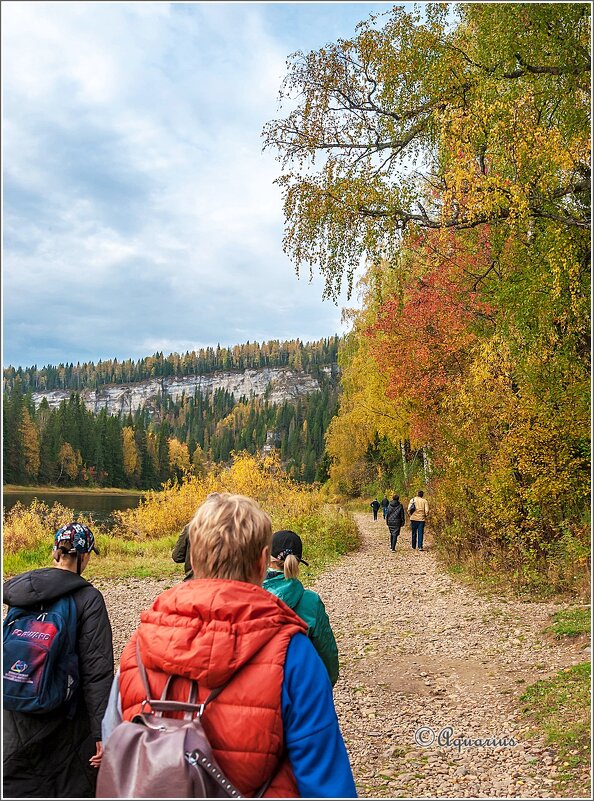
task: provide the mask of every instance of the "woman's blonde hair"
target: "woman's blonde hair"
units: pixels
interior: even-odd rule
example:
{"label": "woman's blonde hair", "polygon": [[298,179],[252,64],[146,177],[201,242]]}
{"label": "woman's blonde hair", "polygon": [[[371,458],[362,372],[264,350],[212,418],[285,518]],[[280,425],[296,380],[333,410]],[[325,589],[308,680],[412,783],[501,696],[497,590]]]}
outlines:
{"label": "woman's blonde hair", "polygon": [[219,578],[250,582],[257,581],[258,564],[263,548],[271,546],[272,527],[270,518],[253,499],[244,496],[227,493],[212,493],[197,510],[189,525],[189,539],[191,560],[195,578]]}
{"label": "woman's blonde hair", "polygon": [[271,561],[272,563],[279,566],[284,572],[285,579],[297,578],[300,570],[300,565],[299,561],[295,555],[289,554],[282,561],[274,557]]}

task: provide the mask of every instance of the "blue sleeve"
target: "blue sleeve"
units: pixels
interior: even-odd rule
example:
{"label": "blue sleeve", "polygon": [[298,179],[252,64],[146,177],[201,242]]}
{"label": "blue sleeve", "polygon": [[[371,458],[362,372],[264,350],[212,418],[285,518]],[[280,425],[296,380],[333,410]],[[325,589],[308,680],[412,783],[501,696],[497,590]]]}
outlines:
{"label": "blue sleeve", "polygon": [[297,634],[292,638],[287,650],[281,700],[285,740],[289,758],[301,798],[356,798],[357,794],[351,768],[334,707],[331,684],[324,664],[312,644],[305,635]]}

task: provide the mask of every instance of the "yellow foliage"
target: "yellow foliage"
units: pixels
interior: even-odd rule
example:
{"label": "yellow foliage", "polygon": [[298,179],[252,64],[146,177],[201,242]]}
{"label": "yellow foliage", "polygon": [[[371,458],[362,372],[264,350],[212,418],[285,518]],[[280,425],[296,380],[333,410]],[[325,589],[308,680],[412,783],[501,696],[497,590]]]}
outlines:
{"label": "yellow foliage", "polygon": [[[124,575],[131,569],[131,575],[159,575],[160,567],[159,559],[166,558],[165,572],[171,568],[168,556],[175,537],[194,514],[198,506],[210,492],[225,491],[246,495],[256,499],[271,517],[274,530],[289,528],[296,531],[302,538],[310,567],[304,569],[301,577],[306,584],[338,556],[357,546],[357,530],[351,516],[332,504],[317,488],[292,482],[283,470],[277,455],[257,457],[242,453],[234,454],[232,466],[219,470],[212,469],[202,478],[187,475],[180,483],[166,483],[160,492],[149,492],[136,509],[112,513],[115,523],[109,532],[96,525],[91,518],[79,518],[80,522],[90,525],[98,538],[105,562],[95,562],[93,570],[98,570],[100,575]],[[56,504],[50,507],[35,501],[27,509],[18,503],[4,518],[5,554],[15,554],[13,569],[17,572],[46,564],[52,544],[52,535],[59,527],[73,518],[73,511]],[[24,558],[23,551],[38,550],[29,558]],[[39,548],[47,544],[47,552]]]}
{"label": "yellow foliage", "polygon": [[35,480],[38,474],[40,466],[40,439],[37,427],[33,424],[28,409],[24,407],[21,426],[21,433],[23,445],[25,469],[27,476]]}
{"label": "yellow foliage", "polygon": [[360,286],[365,293],[363,309],[350,313],[354,327],[339,351],[342,368],[342,391],[338,415],[331,420],[326,436],[326,449],[331,458],[330,477],[334,487],[340,487],[348,492],[350,487],[356,487],[365,482],[366,467],[363,460],[369,445],[374,442],[376,435],[387,436],[391,441],[406,440],[409,435],[408,415],[405,411],[407,400],[401,397],[397,402],[387,396],[388,379],[377,363],[369,347],[369,340],[363,332],[376,321],[380,306],[381,295],[390,291],[388,267],[383,262],[377,265],[369,265],[366,275],[361,279]]}
{"label": "yellow foliage", "polygon": [[171,469],[181,473],[190,471],[191,466],[188,447],[186,443],[182,443],[176,438],[170,438],[168,442],[169,462]]}
{"label": "yellow foliage", "polygon": [[79,471],[82,466],[82,459],[79,451],[74,449],[67,441],[61,445],[59,452],[60,478],[64,473],[67,478],[73,481],[77,478]]}
{"label": "yellow foliage", "polygon": [[[53,545],[52,535],[63,525],[73,520],[73,511],[58,503],[54,503],[51,507],[35,498],[29,506],[24,506],[18,501],[3,517],[3,545],[5,553],[15,553],[20,550],[33,550],[47,543],[48,556]],[[92,518],[78,516],[78,522],[91,526],[95,532],[96,528]]]}
{"label": "yellow foliage", "polygon": [[536,544],[544,551],[563,531],[562,514],[577,521],[580,507],[589,493],[588,457],[580,448],[581,433],[587,430],[588,411],[587,403],[571,402],[559,403],[553,411],[530,383],[518,377],[509,349],[502,337],[496,336],[478,348],[467,377],[456,396],[447,400],[443,421],[448,448],[441,458],[444,475],[437,490],[444,504],[456,509],[458,521],[466,528],[466,546],[505,543],[522,551]]}
{"label": "yellow foliage", "polygon": [[140,466],[140,462],[138,450],[134,436],[134,430],[130,425],[122,428],[123,461],[124,471],[127,477],[133,476]]}
{"label": "yellow foliage", "polygon": [[199,506],[211,492],[229,492],[254,497],[275,520],[286,516],[307,514],[319,506],[321,502],[317,491],[291,481],[283,471],[277,454],[254,456],[243,453],[234,454],[231,466],[221,469],[213,468],[202,477],[187,475],[178,483],[168,482],[160,492],[149,491],[137,508],[113,513],[117,523],[113,531],[121,536],[143,539],[165,536],[179,531],[192,517]]}
{"label": "yellow foliage", "polygon": [[203,477],[206,472],[206,457],[202,448],[197,443],[191,459],[192,471],[196,477]]}

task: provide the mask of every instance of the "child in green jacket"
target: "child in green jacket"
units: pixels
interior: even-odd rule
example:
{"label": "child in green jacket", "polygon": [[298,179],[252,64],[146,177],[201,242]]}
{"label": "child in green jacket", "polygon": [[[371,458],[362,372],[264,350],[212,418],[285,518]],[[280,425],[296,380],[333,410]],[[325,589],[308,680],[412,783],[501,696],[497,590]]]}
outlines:
{"label": "child in green jacket", "polygon": [[263,584],[264,588],[278,597],[309,625],[308,635],[326,667],[333,687],[339,676],[338,653],[337,646],[323,602],[318,594],[305,588],[298,578],[300,563],[309,564],[302,557],[302,542],[300,537],[292,531],[282,530],[273,535],[272,542],[270,566]]}

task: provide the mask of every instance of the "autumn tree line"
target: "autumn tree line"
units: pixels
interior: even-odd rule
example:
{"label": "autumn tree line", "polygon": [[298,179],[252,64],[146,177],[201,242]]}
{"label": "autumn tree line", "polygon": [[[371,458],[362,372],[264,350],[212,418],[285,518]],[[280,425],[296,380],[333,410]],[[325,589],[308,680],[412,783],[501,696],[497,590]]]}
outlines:
{"label": "autumn tree line", "polygon": [[295,401],[272,404],[265,399],[235,399],[232,393],[219,389],[210,395],[195,393],[176,402],[167,396],[157,398],[154,409],[143,408],[129,415],[109,415],[104,408],[96,415],[87,409],[79,394],[74,392],[55,409],[51,409],[46,399],[36,408],[31,398],[31,391],[24,393],[18,382],[4,397],[3,456],[4,482],[13,484],[112,487],[157,489],[165,482],[188,475],[201,477],[213,463],[227,463],[235,450],[253,454],[274,450],[278,452],[289,475],[297,481],[325,480],[324,438],[330,419],[336,410],[336,384],[327,379],[322,390],[302,397]]}
{"label": "autumn tree line", "polygon": [[278,153],[286,223],[284,245],[298,268],[320,269],[328,297],[336,297],[345,281],[352,289],[354,272],[363,260],[368,267],[358,287],[361,305],[350,313],[352,327],[338,358],[343,370],[340,409],[327,434],[331,485],[340,492],[356,495],[392,489],[406,493],[425,485],[431,495],[436,546],[449,560],[505,571],[513,581],[566,588],[587,580],[589,565],[590,431],[590,130],[591,8],[590,4],[468,3],[459,5],[428,3],[409,10],[401,6],[359,24],[352,37],[291,57],[280,98],[290,97],[291,113],[266,124],[263,142]]}
{"label": "autumn tree line", "polygon": [[264,367],[289,367],[315,373],[322,366],[336,363],[339,339],[337,335],[304,344],[300,339],[283,341],[249,342],[231,347],[209,347],[180,354],[173,353],[166,356],[161,352],[136,360],[101,360],[96,363],[92,362],[62,363],[39,368],[35,365],[26,368],[9,366],[3,370],[4,388],[10,391],[18,381],[22,390],[37,392],[56,389],[68,389],[79,391],[84,388],[98,388],[105,385],[131,383],[153,378],[178,377],[193,375],[201,375],[224,370],[260,369]]}

